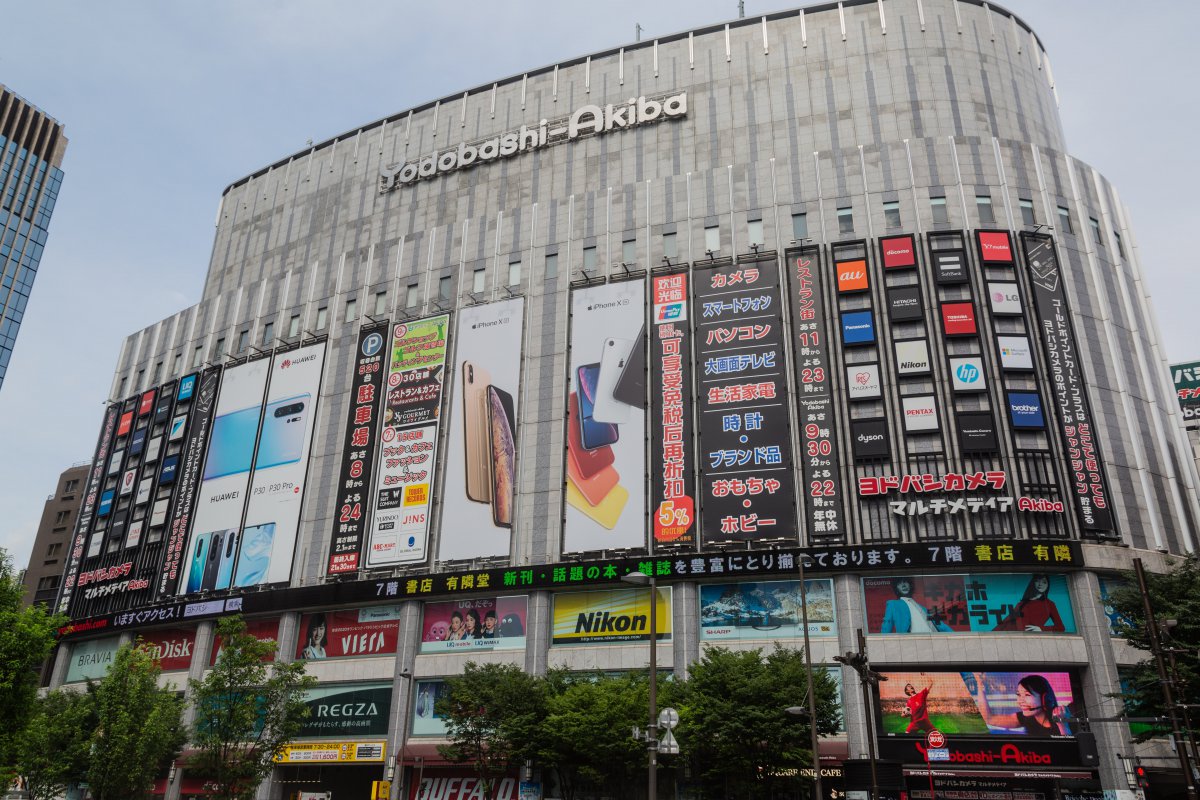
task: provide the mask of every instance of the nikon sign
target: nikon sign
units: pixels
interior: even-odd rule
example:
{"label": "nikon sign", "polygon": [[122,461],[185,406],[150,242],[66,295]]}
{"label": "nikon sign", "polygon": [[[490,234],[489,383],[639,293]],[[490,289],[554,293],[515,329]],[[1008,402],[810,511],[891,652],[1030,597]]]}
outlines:
{"label": "nikon sign", "polygon": [[652,98],[640,97],[627,99],[626,103],[582,106],[569,116],[551,121],[544,119],[532,126],[523,125],[518,129],[485,140],[461,144],[455,149],[436,151],[419,159],[384,168],[380,174],[379,192],[385,193],[420,180],[432,178],[458,170],[585,137],[687,116],[687,97],[686,92]]}

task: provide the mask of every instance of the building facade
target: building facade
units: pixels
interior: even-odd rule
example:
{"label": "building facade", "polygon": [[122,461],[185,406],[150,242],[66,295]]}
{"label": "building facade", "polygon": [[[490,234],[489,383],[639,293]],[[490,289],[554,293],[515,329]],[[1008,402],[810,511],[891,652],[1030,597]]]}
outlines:
{"label": "building facade", "polygon": [[3,381],[48,235],[48,226],[62,180],[61,167],[67,144],[62,125],[0,84],[0,280],[0,388]]}
{"label": "building facade", "polygon": [[[647,595],[619,587],[627,571],[654,570],[670,646],[658,648],[659,667],[683,674],[706,643],[749,648],[797,638],[798,562],[811,558],[805,587],[815,659],[828,666],[864,632],[872,665],[890,676],[869,723],[857,691],[844,692],[846,735],[829,740],[824,765],[866,754],[870,723],[883,757],[900,763],[911,795],[929,791],[922,734],[904,718],[906,684],[963,717],[935,777],[947,791],[1043,795],[1128,790],[1129,727],[1120,721],[1119,668],[1138,656],[1111,636],[1103,596],[1118,570],[1195,548],[1198,479],[1175,405],[1127,211],[1105,177],[1067,152],[1049,58],[1034,31],[1000,7],[966,0],[899,0],[828,5],[715,25],[550,65],[395,114],[278,161],[224,191],[204,293],[197,304],[128,337],[120,354],[59,603],[75,620],[55,670],[55,684],[86,679],[134,634],[159,642],[180,685],[212,663],[212,618],[239,610],[322,681],[314,702],[343,696],[377,712],[351,726],[314,725],[262,795],[280,798],[294,781],[357,792],[392,770],[406,793],[448,791],[432,704],[440,684],[470,659],[593,671],[645,668]],[[1035,728],[1013,703],[1032,685],[1061,719]],[[363,758],[314,772],[299,754],[349,745]],[[159,787],[169,798],[188,794],[187,775]]]}
{"label": "building facade", "polygon": [[73,465],[60,474],[54,493],[47,498],[23,579],[25,590],[23,601],[27,605],[38,603],[52,606],[56,602],[80,506],[83,499],[82,487],[90,466],[88,462]]}

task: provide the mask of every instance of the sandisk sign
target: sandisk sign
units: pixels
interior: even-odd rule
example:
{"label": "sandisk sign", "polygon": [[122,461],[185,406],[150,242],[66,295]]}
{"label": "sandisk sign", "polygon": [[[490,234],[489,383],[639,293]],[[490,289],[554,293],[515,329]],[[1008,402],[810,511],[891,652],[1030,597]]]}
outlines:
{"label": "sandisk sign", "polygon": [[585,136],[610,132],[687,116],[687,96],[684,92],[650,98],[638,97],[616,104],[581,106],[568,117],[551,120],[543,119],[531,126],[523,125],[518,129],[480,141],[460,144],[457,148],[434,152],[416,160],[383,168],[380,173],[379,192],[386,193],[400,186],[472,166],[571,141]]}

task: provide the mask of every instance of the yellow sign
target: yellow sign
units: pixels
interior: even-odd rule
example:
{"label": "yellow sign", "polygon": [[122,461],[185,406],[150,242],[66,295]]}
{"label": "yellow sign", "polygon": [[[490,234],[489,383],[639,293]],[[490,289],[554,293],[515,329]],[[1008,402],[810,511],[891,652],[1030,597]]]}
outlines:
{"label": "yellow sign", "polygon": [[[552,644],[649,641],[650,597],[649,589],[629,589],[597,590],[585,592],[555,594],[554,599]],[[657,631],[659,640],[669,640],[671,636],[671,587],[660,587],[657,591]]]}
{"label": "yellow sign", "polygon": [[391,781],[373,781],[372,786],[372,800],[390,800]]}
{"label": "yellow sign", "polygon": [[380,741],[342,742],[295,743],[287,745],[276,759],[277,763],[299,764],[306,763],[384,763],[386,742]]}

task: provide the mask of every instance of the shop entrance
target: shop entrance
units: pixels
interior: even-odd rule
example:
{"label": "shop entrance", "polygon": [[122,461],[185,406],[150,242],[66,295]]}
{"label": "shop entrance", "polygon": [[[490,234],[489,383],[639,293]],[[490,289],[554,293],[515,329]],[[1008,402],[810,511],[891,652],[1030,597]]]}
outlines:
{"label": "shop entrance", "polygon": [[383,766],[379,764],[369,765],[291,765],[278,767],[276,783],[283,787],[282,795],[285,799],[294,797],[300,792],[320,793],[329,792],[332,800],[364,800],[371,797],[372,783],[383,779]]}

